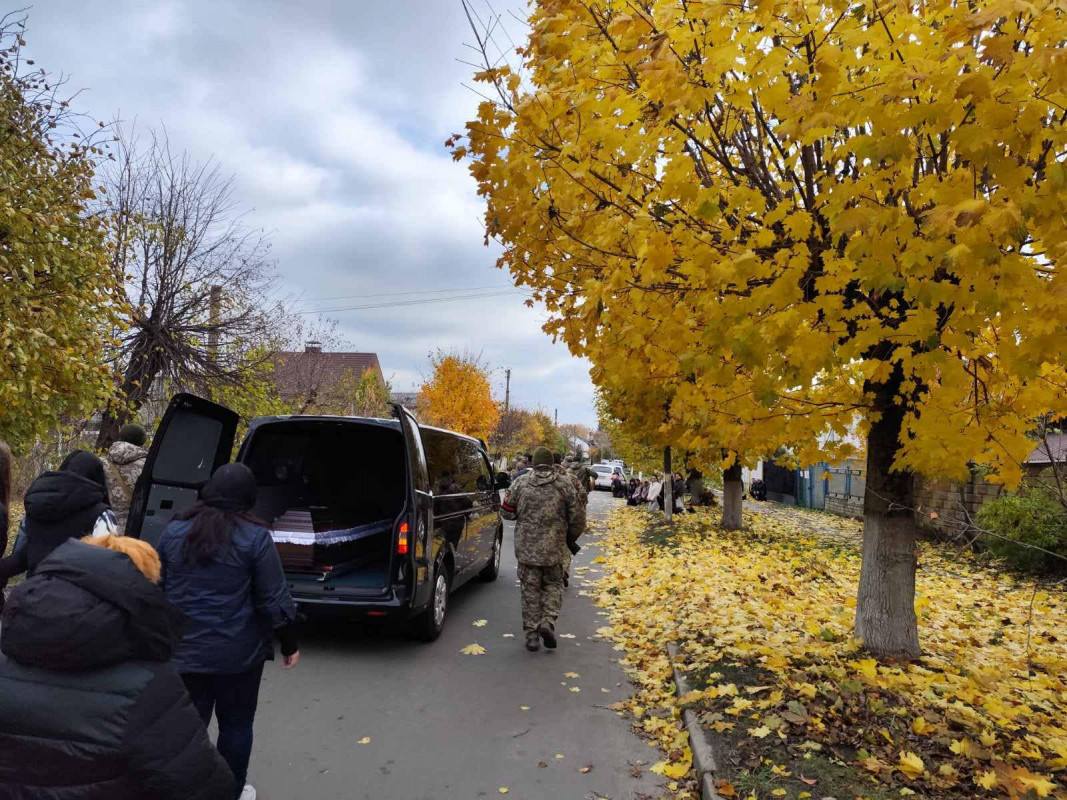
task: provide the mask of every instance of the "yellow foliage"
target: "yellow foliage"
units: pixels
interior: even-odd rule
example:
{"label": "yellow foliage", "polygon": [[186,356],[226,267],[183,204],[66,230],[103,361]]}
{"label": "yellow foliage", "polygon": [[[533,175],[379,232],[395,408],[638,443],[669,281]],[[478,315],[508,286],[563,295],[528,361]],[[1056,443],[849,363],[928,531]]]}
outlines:
{"label": "yellow foliage", "polygon": [[123,277],[113,269],[107,240],[108,216],[100,211],[94,184],[94,163],[101,154],[96,136],[83,137],[63,98],[56,96],[54,78],[26,65],[35,63],[21,52],[23,25],[8,16],[0,29],[0,117],[5,131],[0,139],[0,437],[17,450],[31,444],[40,434],[89,416],[116,394],[111,367],[115,334],[121,330],[120,311],[124,308]]}
{"label": "yellow foliage", "polygon": [[[930,545],[921,547],[918,595],[931,600],[923,616],[924,654],[920,663],[880,663],[862,657],[851,632],[850,599],[860,566],[860,532],[858,523],[798,509],[768,507],[752,517],[749,531],[724,532],[703,515],[685,515],[677,520],[670,547],[652,547],[643,535],[648,516],[634,509],[620,509],[601,527],[606,569],[595,596],[609,614],[610,624],[597,632],[615,641],[625,654],[622,663],[636,687],[636,695],[618,707],[642,719],[670,720],[670,724],[644,730],[668,754],[684,741],[666,642],[679,642],[689,675],[709,675],[700,699],[694,693],[682,698],[689,707],[714,711],[706,726],[720,733],[731,730],[726,718],[758,748],[778,738],[796,750],[842,745],[861,748],[855,765],[883,784],[908,785],[922,797],[972,798],[977,787],[996,788],[1009,797],[1048,796],[1064,787],[1058,777],[1067,766],[1067,595],[1060,589],[1048,591],[1029,617],[1033,587],[988,569],[966,553]],[[729,684],[716,675],[725,665],[746,668],[752,686],[732,676]],[[743,699],[744,711],[731,716]]]}
{"label": "yellow foliage", "polygon": [[420,421],[486,440],[494,429],[500,416],[500,409],[492,399],[488,370],[473,357],[451,354],[447,355],[439,352],[431,357],[432,375],[420,388],[418,407]]}
{"label": "yellow foliage", "polygon": [[1067,168],[1060,162],[1066,147],[1067,19],[1059,3],[1032,4],[995,0],[847,4],[825,0],[744,3],[655,1],[642,14],[625,4],[537,0],[520,66],[497,65],[475,79],[501,82],[498,102],[485,101],[456,144],[487,200],[486,232],[505,246],[500,264],[545,303],[551,317],[544,329],[593,362],[593,379],[612,399],[612,413],[645,442],[699,452],[725,450],[747,460],[790,443],[801,463],[817,460],[821,435],[832,431],[839,450],[856,414],[866,426],[895,406],[907,412],[894,426],[896,466],[929,475],[964,476],[970,460],[990,465],[998,479],[1012,484],[1029,449],[1028,420],[1067,408],[1067,377],[1061,337],[1067,328],[1067,279],[1059,263],[1067,254]]}

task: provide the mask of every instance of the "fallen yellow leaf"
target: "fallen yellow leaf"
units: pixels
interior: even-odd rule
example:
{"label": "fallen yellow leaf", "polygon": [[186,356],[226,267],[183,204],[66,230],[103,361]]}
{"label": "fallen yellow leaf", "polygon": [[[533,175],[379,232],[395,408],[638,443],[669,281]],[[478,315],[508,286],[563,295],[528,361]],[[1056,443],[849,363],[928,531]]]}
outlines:
{"label": "fallen yellow leaf", "polygon": [[922,776],[925,770],[925,765],[921,758],[913,752],[908,751],[901,754],[898,763],[898,769],[908,777],[914,779]]}
{"label": "fallen yellow leaf", "polygon": [[460,652],[467,655],[481,655],[486,653],[486,649],[477,643],[473,643],[463,648]]}
{"label": "fallen yellow leaf", "polygon": [[368,736],[369,737],[364,737],[358,741],[358,744],[363,745],[365,745],[371,743],[372,739]]}

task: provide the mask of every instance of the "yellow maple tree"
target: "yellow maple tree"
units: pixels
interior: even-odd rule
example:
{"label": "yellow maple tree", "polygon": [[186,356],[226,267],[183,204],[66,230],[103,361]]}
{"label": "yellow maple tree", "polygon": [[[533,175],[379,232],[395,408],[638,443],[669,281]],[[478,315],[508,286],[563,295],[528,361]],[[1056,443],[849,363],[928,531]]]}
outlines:
{"label": "yellow maple tree", "polygon": [[430,378],[421,386],[417,402],[417,407],[420,421],[486,440],[494,429],[500,417],[499,405],[492,399],[488,370],[475,356],[438,351],[430,356],[432,371]]}
{"label": "yellow maple tree", "polygon": [[854,3],[831,0],[732,2],[542,0],[533,4],[521,66],[488,66],[475,77],[498,93],[451,143],[457,159],[466,158],[488,204],[485,229],[505,247],[499,263],[543,301],[552,316],[545,329],[592,361],[594,380],[629,400],[613,412],[692,451],[721,452],[723,467],[787,446],[801,464],[823,458],[827,440],[845,449],[851,429],[867,437],[866,540],[855,618],[856,632],[874,654],[914,657],[921,653],[915,611],[915,475],[963,476],[972,460],[988,465],[995,480],[1013,484],[1032,445],[1028,435],[1033,418],[1067,408],[1067,381],[1061,340],[1067,325],[1067,282],[1058,263],[1067,249],[1067,48],[1067,17],[1057,3],[1022,4],[1012,0]]}

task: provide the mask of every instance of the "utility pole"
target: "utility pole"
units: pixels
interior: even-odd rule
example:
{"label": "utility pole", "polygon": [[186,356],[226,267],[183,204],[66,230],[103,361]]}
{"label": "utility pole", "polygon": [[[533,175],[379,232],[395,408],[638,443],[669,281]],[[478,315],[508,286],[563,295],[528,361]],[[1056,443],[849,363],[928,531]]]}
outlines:
{"label": "utility pole", "polygon": [[504,409],[504,414],[507,415],[509,411],[510,403],[510,386],[511,368],[505,370],[506,380],[506,387]]}
{"label": "utility pole", "polygon": [[558,408],[554,410],[554,423],[558,428]]}
{"label": "utility pole", "polygon": [[[210,289],[209,302],[209,328],[207,341],[209,357],[213,363],[217,363],[219,339],[217,327],[220,321],[223,288],[219,285],[212,285]],[[210,384],[206,393],[209,399],[213,399]]]}
{"label": "utility pole", "polygon": [[222,286],[218,285],[213,285],[210,289],[208,347],[212,360],[217,360],[218,336],[217,325],[218,325],[221,312],[222,292]]}

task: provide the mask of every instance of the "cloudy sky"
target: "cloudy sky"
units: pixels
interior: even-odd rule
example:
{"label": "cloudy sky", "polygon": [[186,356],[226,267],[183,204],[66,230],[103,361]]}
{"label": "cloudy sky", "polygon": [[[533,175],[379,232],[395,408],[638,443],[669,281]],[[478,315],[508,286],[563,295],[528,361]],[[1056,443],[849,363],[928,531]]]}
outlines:
{"label": "cloudy sky", "polygon": [[[30,9],[28,47],[40,67],[69,75],[71,89],[85,87],[75,105],[99,119],[136,120],[139,128],[166,125],[171,142],[202,160],[214,155],[236,178],[237,195],[252,224],[272,232],[273,252],[286,294],[303,299],[302,309],[341,307],[440,297],[444,293],[394,296],[401,292],[467,289],[490,295],[494,287],[512,291],[478,299],[333,313],[352,349],[376,351],[396,390],[414,390],[426,372],[427,353],[436,347],[476,351],[496,370],[493,381],[503,398],[503,368],[512,368],[512,403],[558,411],[560,422],[595,423],[588,366],[543,334],[544,311],[524,308],[524,297],[494,265],[498,251],[483,246],[482,207],[464,166],[453,163],[442,143],[471,117],[479,99],[463,86],[472,70],[456,60],[472,55],[462,45],[472,40],[459,0],[123,0],[37,0]],[[506,0],[491,0],[517,42],[524,27],[509,16]],[[521,13],[524,3],[514,0],[510,8]]]}

